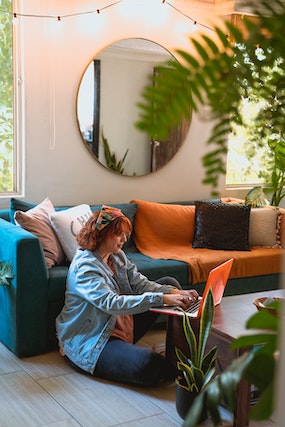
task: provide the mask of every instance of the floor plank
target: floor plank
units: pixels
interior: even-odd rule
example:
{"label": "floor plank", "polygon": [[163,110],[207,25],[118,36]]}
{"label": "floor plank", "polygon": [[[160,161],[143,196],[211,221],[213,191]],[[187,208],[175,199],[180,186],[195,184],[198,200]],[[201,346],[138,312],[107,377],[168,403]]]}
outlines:
{"label": "floor plank", "polygon": [[22,371],[0,375],[0,410],[1,418],[0,423],[1,427],[29,427],[50,425],[55,422],[67,420],[69,416],[65,410],[37,383],[23,371]]}

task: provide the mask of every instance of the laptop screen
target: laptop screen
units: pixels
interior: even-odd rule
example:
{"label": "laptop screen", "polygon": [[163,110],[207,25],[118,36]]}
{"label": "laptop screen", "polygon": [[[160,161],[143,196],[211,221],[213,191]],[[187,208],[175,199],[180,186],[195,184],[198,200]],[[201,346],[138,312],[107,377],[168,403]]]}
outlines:
{"label": "laptop screen", "polygon": [[233,257],[225,262],[214,268],[210,271],[205,287],[202,298],[197,317],[200,317],[203,305],[210,288],[212,289],[213,298],[215,306],[219,304],[221,301],[228,279],[233,262]]}

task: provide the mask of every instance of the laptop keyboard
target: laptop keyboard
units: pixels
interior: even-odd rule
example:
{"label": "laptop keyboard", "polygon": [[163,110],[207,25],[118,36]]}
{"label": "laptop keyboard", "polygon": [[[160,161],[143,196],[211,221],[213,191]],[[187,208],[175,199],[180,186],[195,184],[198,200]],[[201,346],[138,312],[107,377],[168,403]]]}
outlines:
{"label": "laptop keyboard", "polygon": [[191,304],[186,310],[185,308],[185,312],[192,313],[196,312],[198,309],[201,303],[201,299],[199,299],[192,303]]}

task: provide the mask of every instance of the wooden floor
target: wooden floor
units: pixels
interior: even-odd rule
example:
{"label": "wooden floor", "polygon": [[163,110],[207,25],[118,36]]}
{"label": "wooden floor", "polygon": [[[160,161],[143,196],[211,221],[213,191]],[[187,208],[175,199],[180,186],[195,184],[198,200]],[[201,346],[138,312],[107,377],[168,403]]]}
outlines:
{"label": "wooden floor", "polygon": [[[90,376],[77,373],[70,368],[56,351],[30,358],[19,359],[15,356],[0,343],[0,427],[32,427],[36,426],[63,427],[73,427],[77,426],[90,427],[105,427],[109,426],[132,427],[175,427],[183,424],[175,409],[175,384],[169,384],[147,389],[132,387],[95,379]],[[162,342],[164,338],[164,331],[157,329],[149,332],[140,345],[151,346],[156,342]],[[251,422],[249,427],[274,427],[274,422],[267,421],[265,422]],[[212,426],[208,420],[203,426]],[[231,425],[228,421],[222,425]]]}

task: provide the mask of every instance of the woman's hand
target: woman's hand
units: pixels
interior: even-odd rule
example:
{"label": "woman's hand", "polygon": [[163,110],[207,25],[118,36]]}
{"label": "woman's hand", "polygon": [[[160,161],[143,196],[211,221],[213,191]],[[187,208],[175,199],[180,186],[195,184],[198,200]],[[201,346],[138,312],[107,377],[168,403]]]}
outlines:
{"label": "woman's hand", "polygon": [[199,295],[197,291],[195,290],[188,290],[172,289],[169,294],[164,294],[163,297],[163,303],[169,305],[178,306],[183,308],[184,309],[188,308],[190,304],[194,301],[198,299]]}

